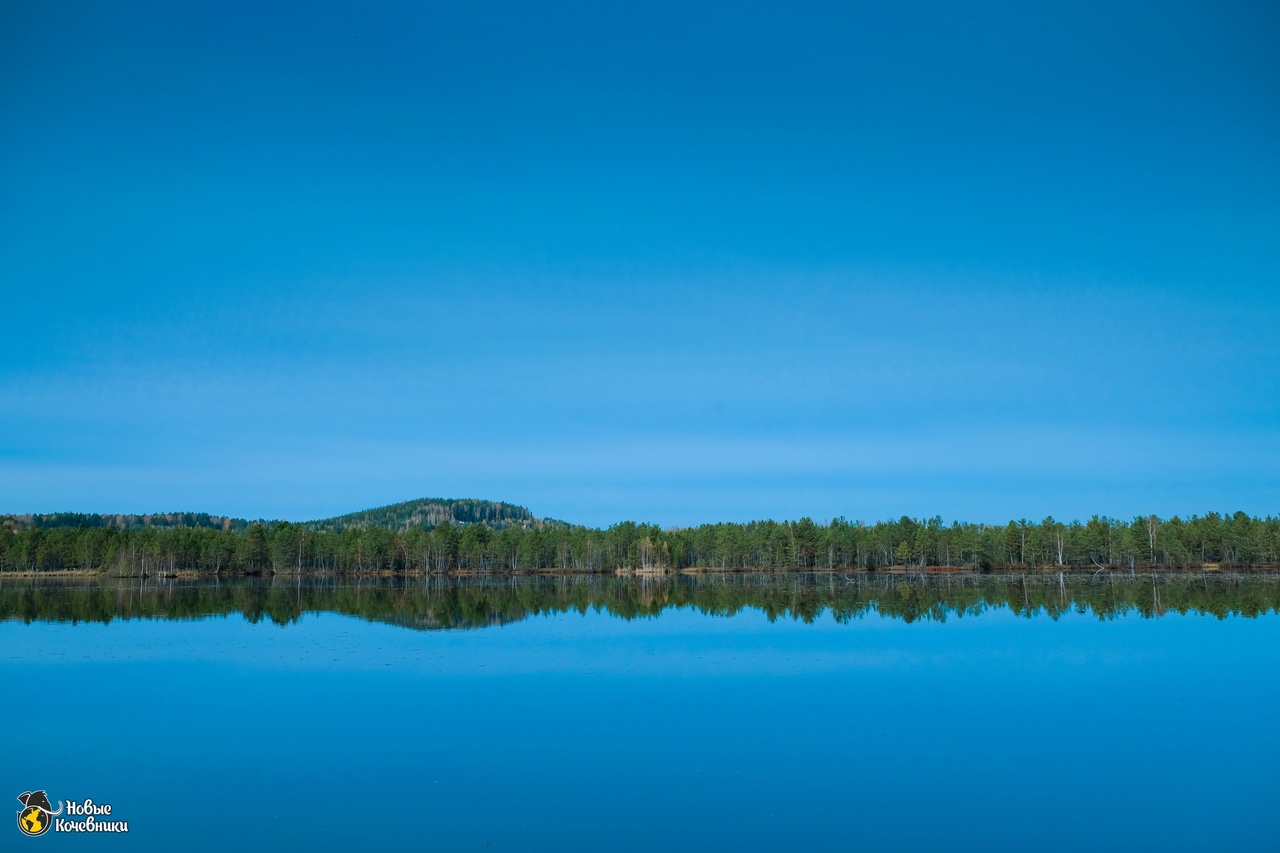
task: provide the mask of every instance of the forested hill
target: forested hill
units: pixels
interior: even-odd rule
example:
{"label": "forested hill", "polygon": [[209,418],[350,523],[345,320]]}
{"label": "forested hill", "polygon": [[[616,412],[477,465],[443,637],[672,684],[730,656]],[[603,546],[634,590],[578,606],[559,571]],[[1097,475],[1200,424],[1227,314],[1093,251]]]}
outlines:
{"label": "forested hill", "polygon": [[62,512],[45,514],[0,515],[0,526],[16,532],[29,529],[42,530],[69,528],[112,528],[129,530],[195,528],[243,532],[251,522],[245,519],[225,517],[206,513],[182,512],[143,514],[104,514]]}
{"label": "forested hill", "polygon": [[[431,528],[442,523],[465,524],[483,524],[494,529],[568,526],[564,522],[536,518],[527,508],[507,503],[473,499],[421,498],[334,517],[306,522],[299,526],[309,530],[339,533],[346,529],[362,530],[376,527],[401,532],[417,527]],[[191,512],[140,514],[103,514],[63,512],[46,514],[0,515],[0,526],[16,533],[26,530],[50,530],[72,528],[108,528],[134,530],[157,529],[211,529],[243,533],[252,522],[246,519]],[[275,527],[280,521],[258,520],[268,528]]]}
{"label": "forested hill", "polygon": [[321,520],[307,522],[302,525],[311,530],[341,532],[346,528],[361,529],[378,527],[400,532],[417,527],[430,528],[442,523],[469,524],[482,523],[494,529],[513,527],[530,528],[541,523],[560,525],[564,523],[538,520],[526,507],[506,503],[472,499],[422,498]]}

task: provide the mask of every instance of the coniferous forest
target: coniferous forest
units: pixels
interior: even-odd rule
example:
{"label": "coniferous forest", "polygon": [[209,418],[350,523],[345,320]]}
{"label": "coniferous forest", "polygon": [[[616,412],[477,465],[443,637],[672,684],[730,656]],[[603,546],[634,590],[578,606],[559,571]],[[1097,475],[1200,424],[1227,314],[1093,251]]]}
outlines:
{"label": "coniferous forest", "polygon": [[940,518],[902,518],[868,523],[838,518],[822,525],[811,520],[705,524],[684,529],[626,521],[601,529],[536,518],[525,508],[485,501],[425,499],[313,522],[249,521],[191,512],[141,516],[75,514],[0,516],[0,572],[86,571],[129,576],[186,573],[262,574],[295,572],[378,573],[562,571],[566,572],[661,571],[707,569],[726,571],[838,571],[1178,570],[1275,568],[1280,565],[1280,517],[1212,513],[1187,518],[1146,516],[1125,520],[1095,516],[1083,522],[1012,520],[1005,524],[945,522]]}

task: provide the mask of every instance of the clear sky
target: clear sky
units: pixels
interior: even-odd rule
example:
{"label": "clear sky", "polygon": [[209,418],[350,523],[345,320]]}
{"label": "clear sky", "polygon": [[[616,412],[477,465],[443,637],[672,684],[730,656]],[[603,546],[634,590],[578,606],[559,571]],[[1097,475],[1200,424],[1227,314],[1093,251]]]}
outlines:
{"label": "clear sky", "polygon": [[253,517],[314,518],[420,496],[483,497],[525,504],[536,513],[596,525],[629,518],[668,525],[755,518],[932,516],[980,521],[1280,510],[1280,13],[1273,3],[456,3],[67,3],[8,0],[0,19],[0,512],[197,510]]}

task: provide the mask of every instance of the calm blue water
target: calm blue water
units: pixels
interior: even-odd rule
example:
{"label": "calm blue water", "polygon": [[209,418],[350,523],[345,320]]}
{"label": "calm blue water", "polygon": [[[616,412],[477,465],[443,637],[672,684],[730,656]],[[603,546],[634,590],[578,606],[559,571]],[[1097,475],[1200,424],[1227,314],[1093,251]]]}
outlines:
{"label": "calm blue water", "polygon": [[724,619],[679,609],[628,622],[599,612],[556,614],[473,631],[417,631],[330,613],[308,613],[292,624],[249,623],[240,615],[185,621],[116,620],[108,624],[0,622],[1,723],[6,734],[0,776],[11,795],[43,787],[53,800],[94,798],[131,823],[128,837],[49,835],[25,840],[11,824],[0,847],[184,850],[654,850],[904,849],[909,850],[1278,850],[1275,808],[1280,737],[1280,619],[1169,614],[1157,619],[1023,618],[1003,608],[944,622],[903,622],[873,614],[841,625],[824,613],[814,623],[771,621],[752,609]]}

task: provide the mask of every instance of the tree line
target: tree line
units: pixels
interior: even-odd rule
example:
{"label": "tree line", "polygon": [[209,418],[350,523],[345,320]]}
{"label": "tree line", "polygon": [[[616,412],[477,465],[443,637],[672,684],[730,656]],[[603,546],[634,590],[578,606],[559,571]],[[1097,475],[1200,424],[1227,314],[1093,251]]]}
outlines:
{"label": "tree line", "polygon": [[288,522],[253,522],[240,529],[229,526],[126,527],[108,526],[24,527],[0,524],[0,572],[82,570],[122,575],[170,574],[180,572],[243,574],[283,573],[488,572],[562,571],[566,572],[657,571],[703,568],[730,571],[806,570],[859,571],[953,567],[970,570],[1239,569],[1280,566],[1280,517],[1259,518],[1240,512],[1178,518],[1138,517],[1128,521],[1095,516],[1084,522],[1016,520],[1002,526],[904,517],[870,524],[838,518],[824,525],[811,520],[708,524],[687,528],[668,528],[626,521],[603,529],[537,521],[527,526],[448,522],[393,530],[379,526],[323,530]]}

